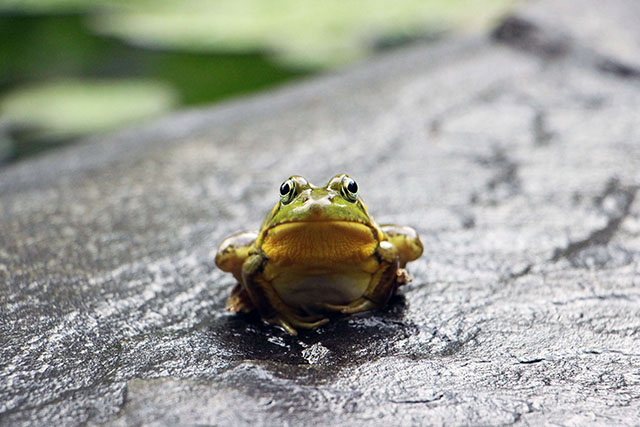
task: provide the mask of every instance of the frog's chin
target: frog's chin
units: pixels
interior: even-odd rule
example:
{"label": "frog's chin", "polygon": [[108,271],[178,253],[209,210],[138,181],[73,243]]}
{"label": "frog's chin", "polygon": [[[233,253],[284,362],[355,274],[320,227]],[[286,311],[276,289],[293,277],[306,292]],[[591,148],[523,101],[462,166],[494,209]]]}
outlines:
{"label": "frog's chin", "polygon": [[328,268],[342,266],[350,262],[362,262],[373,254],[378,244],[375,229],[363,223],[340,220],[313,220],[282,223],[271,228],[266,232],[261,248],[269,259],[277,263],[314,267],[324,266]]}

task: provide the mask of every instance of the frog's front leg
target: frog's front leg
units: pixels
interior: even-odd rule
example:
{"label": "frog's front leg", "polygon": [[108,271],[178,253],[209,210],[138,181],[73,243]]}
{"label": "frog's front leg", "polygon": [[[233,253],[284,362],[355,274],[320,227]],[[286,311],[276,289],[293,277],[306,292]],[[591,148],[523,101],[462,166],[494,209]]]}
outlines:
{"label": "frog's front leg", "polygon": [[215,262],[218,267],[223,271],[232,273],[238,283],[232,290],[226,302],[226,309],[231,312],[250,312],[253,308],[253,304],[246,291],[240,283],[242,282],[242,268],[243,264],[249,256],[249,252],[258,235],[258,232],[242,232],[233,235],[225,239],[220,245],[216,253]]}
{"label": "frog's front leg", "polygon": [[373,255],[379,260],[379,266],[372,276],[369,284],[362,297],[355,300],[349,304],[344,305],[322,304],[321,307],[328,310],[335,311],[345,314],[351,314],[370,310],[376,308],[382,307],[391,297],[395,292],[399,284],[401,284],[405,273],[404,269],[399,268],[398,250],[389,242],[383,241]]}
{"label": "frog's front leg", "polygon": [[330,320],[322,316],[302,316],[298,314],[290,307],[284,303],[271,284],[264,276],[264,269],[267,258],[260,252],[250,255],[244,263],[242,269],[242,282],[251,300],[260,313],[262,318],[269,323],[277,325],[281,327],[287,332],[292,335],[297,335],[296,327],[306,328],[311,329],[326,323]]}
{"label": "frog's front leg", "polygon": [[249,255],[251,249],[259,233],[251,230],[251,232],[243,232],[235,234],[225,239],[219,246],[216,254],[215,261],[216,265],[223,271],[232,273],[239,283],[242,281],[242,267]]}

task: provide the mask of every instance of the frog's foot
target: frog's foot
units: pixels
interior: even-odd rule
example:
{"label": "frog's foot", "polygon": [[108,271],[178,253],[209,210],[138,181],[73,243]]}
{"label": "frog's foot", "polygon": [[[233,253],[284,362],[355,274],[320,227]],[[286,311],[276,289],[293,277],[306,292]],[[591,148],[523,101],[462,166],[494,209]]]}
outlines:
{"label": "frog's foot", "polygon": [[325,303],[319,305],[322,309],[338,312],[345,314],[352,314],[370,310],[378,307],[378,305],[372,301],[364,297],[362,297],[346,305],[337,305]]}
{"label": "frog's foot", "polygon": [[307,329],[312,329],[325,324],[330,320],[325,317],[316,315],[310,316],[302,316],[292,313],[282,313],[265,320],[270,323],[281,327],[288,333],[295,336],[297,333],[295,327]]}
{"label": "frog's foot", "polygon": [[254,307],[248,294],[240,284],[236,284],[232,290],[229,296],[226,301],[225,308],[229,311],[234,313],[239,312],[249,313]]}
{"label": "frog's foot", "polygon": [[403,268],[399,268],[396,273],[396,280],[397,286],[401,286],[409,283],[413,280],[413,276],[405,269]]}

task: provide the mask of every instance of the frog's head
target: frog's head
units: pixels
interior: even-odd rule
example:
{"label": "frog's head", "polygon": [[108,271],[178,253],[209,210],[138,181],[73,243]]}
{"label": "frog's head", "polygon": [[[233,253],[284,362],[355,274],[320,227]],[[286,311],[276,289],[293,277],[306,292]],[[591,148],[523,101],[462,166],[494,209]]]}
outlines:
{"label": "frog's head", "polygon": [[325,187],[316,187],[300,176],[292,176],[283,182],[279,189],[280,200],[265,220],[263,228],[273,227],[280,224],[294,222],[333,221],[343,221],[360,223],[368,226],[372,225],[373,221],[368,212],[358,193],[358,184],[346,174],[340,174],[332,178]]}
{"label": "frog's head", "polygon": [[[296,253],[300,255],[307,253],[322,257],[330,256],[348,258],[354,250],[362,255],[366,252],[373,252],[382,238],[382,233],[378,225],[369,214],[358,193],[358,184],[346,174],[335,175],[324,187],[316,187],[300,176],[292,176],[283,182],[279,190],[280,200],[266,218],[262,225],[257,243],[268,255],[277,256],[284,253],[291,257]],[[326,247],[326,253],[320,248]]]}

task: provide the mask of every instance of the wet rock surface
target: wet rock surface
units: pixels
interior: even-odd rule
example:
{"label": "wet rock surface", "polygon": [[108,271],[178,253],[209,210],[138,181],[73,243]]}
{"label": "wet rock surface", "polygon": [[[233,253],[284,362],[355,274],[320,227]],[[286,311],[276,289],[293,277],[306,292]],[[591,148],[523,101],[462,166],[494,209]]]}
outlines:
{"label": "wet rock surface", "polygon": [[[187,424],[254,425],[328,423],[333,425],[392,424],[636,424],[640,416],[640,86],[637,49],[640,30],[627,23],[640,15],[636,2],[599,2],[595,0],[527,3],[496,28],[491,37],[447,40],[395,53],[354,69],[251,99],[187,113],[0,171],[0,424],[183,425]],[[324,327],[293,338],[249,315],[229,315],[222,308],[234,281],[216,269],[212,258],[218,243],[229,233],[257,226],[276,199],[280,181],[297,172],[319,185],[343,170],[356,178],[370,210],[378,221],[414,225],[422,235],[425,255],[409,267],[415,279],[382,310],[334,320]],[[597,15],[607,31],[586,31]]]}

